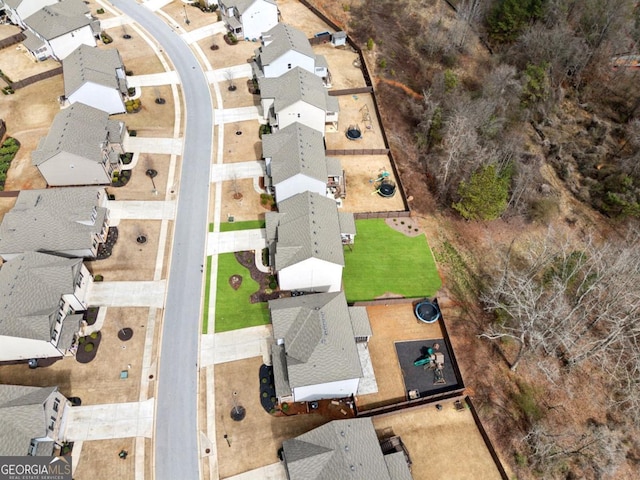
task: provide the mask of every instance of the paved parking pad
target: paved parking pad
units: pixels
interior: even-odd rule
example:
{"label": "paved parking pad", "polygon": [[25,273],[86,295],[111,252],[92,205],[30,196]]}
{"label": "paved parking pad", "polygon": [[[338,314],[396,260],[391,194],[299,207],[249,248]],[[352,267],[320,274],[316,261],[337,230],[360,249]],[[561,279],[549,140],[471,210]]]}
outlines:
{"label": "paved parking pad", "polygon": [[246,178],[260,177],[265,175],[265,161],[248,161],[244,162],[227,164],[213,164],[211,170],[211,182],[236,180]]}
{"label": "paved parking pad", "polygon": [[154,398],[141,402],[134,402],[72,407],[68,408],[64,436],[65,441],[81,441],[136,437],[144,437],[151,438],[153,429],[154,407]]}
{"label": "paved parking pad", "polygon": [[89,294],[89,305],[94,306],[127,307],[146,307],[163,308],[164,304],[166,285],[165,279],[158,281],[149,281],[95,282],[94,283]]}
{"label": "paved parking pad", "polygon": [[265,229],[252,229],[248,230],[243,230],[227,232],[213,232],[208,234],[207,245],[207,255],[212,255],[216,254],[255,250],[260,250],[266,247],[266,236]]}
{"label": "paved parking pad", "polygon": [[276,463],[236,475],[228,477],[224,480],[285,480],[288,478],[285,471],[284,465],[281,463]]}

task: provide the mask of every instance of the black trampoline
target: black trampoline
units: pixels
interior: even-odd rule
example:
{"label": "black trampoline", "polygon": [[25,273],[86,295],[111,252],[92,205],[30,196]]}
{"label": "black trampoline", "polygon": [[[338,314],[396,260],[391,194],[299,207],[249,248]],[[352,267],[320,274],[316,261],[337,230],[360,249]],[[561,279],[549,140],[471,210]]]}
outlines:
{"label": "black trampoline", "polygon": [[[454,370],[450,354],[443,338],[437,339],[430,339],[400,342],[395,342],[395,347],[403,378],[407,399],[415,399],[452,390],[458,387],[458,382]],[[436,368],[435,354],[443,354],[436,357],[442,360],[443,365],[441,369]],[[423,365],[415,366],[415,362],[422,364],[431,352],[433,360]]]}

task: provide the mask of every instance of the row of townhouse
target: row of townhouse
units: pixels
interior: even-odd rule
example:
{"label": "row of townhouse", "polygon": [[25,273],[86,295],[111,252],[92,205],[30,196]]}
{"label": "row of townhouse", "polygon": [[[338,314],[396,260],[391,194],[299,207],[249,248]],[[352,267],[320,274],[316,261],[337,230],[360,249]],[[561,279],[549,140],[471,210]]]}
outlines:
{"label": "row of townhouse", "polygon": [[[327,88],[331,87],[330,73],[324,57],[315,55],[304,33],[288,25],[280,23],[261,34],[261,46],[256,50],[252,65],[254,82],[259,86],[264,120],[270,125],[272,133],[261,136],[266,170],[265,187],[274,195],[278,211],[265,214],[266,239],[272,270],[277,276],[280,289],[306,293],[270,301],[269,307],[273,331],[271,358],[276,396],[279,403],[313,401],[355,396],[364,375],[360,350],[365,348],[372,334],[366,307],[349,306],[341,289],[345,245],[354,244],[356,228],[353,214],[337,210],[346,194],[344,172],[338,159],[325,156],[325,128],[337,123],[339,111],[337,99],[328,95]],[[383,480],[408,480],[412,478],[405,450],[385,448],[378,438],[371,418],[334,421],[284,442],[281,451],[287,477],[292,480],[306,478],[375,478]],[[236,15],[234,21],[225,20],[230,31],[252,38],[239,24],[249,7],[272,2],[256,0],[220,0],[223,16]]]}
{"label": "row of townhouse", "polygon": [[4,10],[7,17],[10,22],[22,28],[26,37],[23,44],[36,60],[44,60],[50,57],[60,61],[65,58],[81,44],[94,47],[97,45],[96,39],[100,38],[101,29],[99,20],[91,15],[88,5],[81,0],[0,0],[0,9]]}
{"label": "row of townhouse", "polygon": [[[110,119],[109,115],[125,112],[125,98],[128,93],[124,66],[118,51],[96,49],[96,39],[101,33],[99,21],[91,16],[87,4],[80,0],[0,0],[0,5],[10,21],[24,29],[25,39],[23,44],[36,60],[51,58],[62,62],[64,86],[63,103],[68,106],[55,116],[48,133],[31,153],[33,165],[37,167],[49,186],[96,185],[92,187],[60,188],[20,191],[14,206],[4,217],[0,227],[0,256],[3,261],[0,271],[0,362],[28,361],[36,366],[38,360],[73,355],[83,328],[84,313],[87,309],[93,278],[83,259],[95,259],[101,246],[108,240],[109,224],[108,196],[105,189],[97,186],[111,184],[114,173],[122,168],[123,145],[128,135],[124,122]],[[59,446],[59,433],[64,426],[67,409],[71,404],[56,387],[37,387],[0,384],[0,453],[11,456],[52,456]]]}

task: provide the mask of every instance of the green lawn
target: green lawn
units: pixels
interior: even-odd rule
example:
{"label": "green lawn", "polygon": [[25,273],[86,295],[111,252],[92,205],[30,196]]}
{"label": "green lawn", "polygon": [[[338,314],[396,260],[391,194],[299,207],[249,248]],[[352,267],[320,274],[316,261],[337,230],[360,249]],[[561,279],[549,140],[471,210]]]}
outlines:
{"label": "green lawn", "polygon": [[265,220],[251,220],[253,221],[231,222],[224,222],[220,223],[220,231],[223,232],[253,229],[265,228]]}
{"label": "green lawn", "polygon": [[433,256],[425,236],[409,237],[389,227],[383,219],[356,220],[357,233],[352,251],[345,249],[345,268],[343,274],[344,291],[349,302],[371,300],[388,292],[409,297],[433,296],[441,286],[441,280],[438,274]]}
{"label": "green lawn", "polygon": [[208,331],[209,310],[210,294],[210,284],[212,261],[212,257],[207,255],[206,269],[204,298],[203,315],[202,333],[207,335]]}
{"label": "green lawn", "polygon": [[[236,261],[234,253],[226,253],[218,255],[218,269],[216,303],[215,332],[221,332],[253,326],[268,324],[270,321],[267,303],[250,304],[250,295],[256,292],[259,286],[250,276],[250,272]],[[235,290],[230,286],[229,279],[234,274],[242,275],[243,280],[239,289]]]}

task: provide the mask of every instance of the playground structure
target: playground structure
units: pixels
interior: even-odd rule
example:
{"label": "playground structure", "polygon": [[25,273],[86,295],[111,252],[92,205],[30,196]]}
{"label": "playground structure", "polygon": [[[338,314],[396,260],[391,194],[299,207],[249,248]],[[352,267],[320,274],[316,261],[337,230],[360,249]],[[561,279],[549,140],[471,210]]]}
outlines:
{"label": "playground structure", "polygon": [[425,300],[418,303],[415,308],[414,312],[416,316],[421,322],[428,323],[433,323],[437,321],[440,317],[440,311],[437,303],[432,302],[427,300]]}
{"label": "playground structure", "polygon": [[371,117],[369,112],[368,105],[364,104],[359,110],[362,115],[362,122],[365,126],[365,132],[373,132],[373,125]]}
{"label": "playground structure", "polygon": [[438,343],[434,343],[431,347],[423,347],[421,350],[422,356],[414,361],[414,366],[421,366],[426,370],[433,370],[434,374],[434,385],[445,384],[446,382],[444,378],[444,354],[438,351],[440,347]]}

